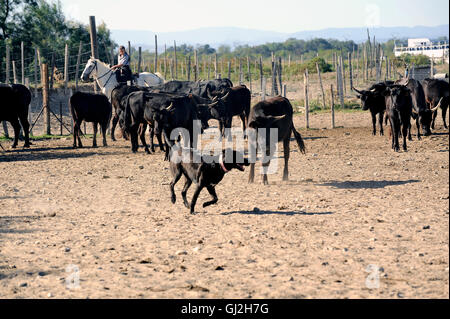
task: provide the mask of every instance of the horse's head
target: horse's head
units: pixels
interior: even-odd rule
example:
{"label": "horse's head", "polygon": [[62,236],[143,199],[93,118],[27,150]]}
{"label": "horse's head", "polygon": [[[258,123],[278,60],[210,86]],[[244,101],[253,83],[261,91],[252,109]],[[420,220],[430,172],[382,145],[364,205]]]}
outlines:
{"label": "horse's head", "polygon": [[81,79],[82,81],[86,81],[97,72],[97,61],[95,58],[91,57],[88,61],[82,74],[81,75]]}

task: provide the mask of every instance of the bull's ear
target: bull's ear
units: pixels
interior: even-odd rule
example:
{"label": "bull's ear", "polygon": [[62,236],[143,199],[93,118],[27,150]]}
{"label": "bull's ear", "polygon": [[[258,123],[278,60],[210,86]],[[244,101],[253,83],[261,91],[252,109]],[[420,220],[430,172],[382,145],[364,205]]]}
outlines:
{"label": "bull's ear", "polygon": [[356,97],[357,99],[361,99],[361,95],[357,95]]}

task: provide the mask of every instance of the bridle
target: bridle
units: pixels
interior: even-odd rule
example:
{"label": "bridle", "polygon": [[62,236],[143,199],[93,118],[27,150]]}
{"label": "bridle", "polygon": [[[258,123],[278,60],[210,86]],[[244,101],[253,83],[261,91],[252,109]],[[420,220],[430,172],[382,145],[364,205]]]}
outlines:
{"label": "bridle", "polygon": [[[105,77],[109,74],[110,74],[109,78],[107,80],[104,85],[105,88],[107,84],[108,84],[114,74],[114,73],[112,69],[109,69],[106,73],[98,77],[97,77],[96,81],[97,81]],[[94,60],[94,68],[98,75],[98,68],[97,61]]]}

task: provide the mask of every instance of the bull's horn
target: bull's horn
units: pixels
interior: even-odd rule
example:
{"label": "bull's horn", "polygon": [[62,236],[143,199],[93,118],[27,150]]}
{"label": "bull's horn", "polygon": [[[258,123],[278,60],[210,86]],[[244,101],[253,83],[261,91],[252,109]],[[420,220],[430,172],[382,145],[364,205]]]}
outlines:
{"label": "bull's horn", "polygon": [[281,116],[272,116],[271,119],[275,120],[273,121],[281,120],[287,117],[285,116],[287,115],[283,115]]}
{"label": "bull's horn", "polygon": [[209,109],[210,108],[214,107],[219,104],[219,101],[217,101],[213,103],[208,105]]}
{"label": "bull's horn", "polygon": [[172,110],[174,105],[173,106],[173,102],[169,105],[170,106],[166,108],[167,111],[171,111]]}
{"label": "bull's horn", "polygon": [[362,91],[360,91],[357,89],[353,87],[351,88],[356,92],[360,94],[363,94]]}
{"label": "bull's horn", "polygon": [[221,98],[222,100],[226,100],[230,94],[230,93],[229,91],[226,95]]}
{"label": "bull's horn", "polygon": [[439,102],[437,106],[434,108],[430,110],[433,112],[434,112],[438,110],[441,106],[443,99],[443,97],[442,97]]}

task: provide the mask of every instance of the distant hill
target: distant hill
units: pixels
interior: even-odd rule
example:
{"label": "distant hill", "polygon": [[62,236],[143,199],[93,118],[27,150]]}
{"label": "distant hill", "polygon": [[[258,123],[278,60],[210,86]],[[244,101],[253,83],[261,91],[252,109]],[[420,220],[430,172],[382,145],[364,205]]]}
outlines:
{"label": "distant hill", "polygon": [[[302,31],[290,34],[277,32],[248,29],[229,27],[213,28],[202,28],[193,30],[174,32],[158,33],[158,41],[160,48],[166,44],[171,47],[176,40],[178,44],[201,45],[208,44],[215,48],[221,45],[227,45],[233,48],[239,45],[243,45],[247,44],[251,46],[263,44],[270,42],[282,42],[290,38],[309,40],[315,38],[320,38],[342,40],[352,40],[357,43],[364,42],[367,38],[367,32],[365,27],[359,28],[333,28],[314,31]],[[432,27],[419,26],[413,27],[390,27],[370,28],[371,37],[375,36],[378,41],[386,41],[393,38],[402,39],[417,37],[418,38],[424,37],[433,39],[445,36],[449,37],[449,24]],[[141,46],[145,49],[154,49],[154,37],[155,33],[151,31],[135,30],[112,30],[112,38],[118,43],[125,44],[129,41],[135,46]]]}

